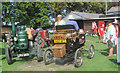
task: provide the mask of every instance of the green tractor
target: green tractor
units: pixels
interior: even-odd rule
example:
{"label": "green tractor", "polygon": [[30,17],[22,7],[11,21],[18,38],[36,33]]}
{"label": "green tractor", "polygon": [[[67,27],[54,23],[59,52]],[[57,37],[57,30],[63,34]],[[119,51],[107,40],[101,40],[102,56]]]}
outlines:
{"label": "green tractor", "polygon": [[42,49],[43,51],[42,47],[41,42],[42,39],[40,33],[39,33],[36,31],[33,32],[33,37],[30,39],[28,39],[28,36],[26,31],[25,30],[25,26],[20,26],[19,30],[17,31],[15,30],[14,17],[11,18],[12,26],[12,33],[9,33],[7,37],[7,46],[5,50],[5,53],[8,64],[12,64],[13,62],[12,58],[14,57],[27,58],[25,57],[37,56],[37,61],[41,61],[42,59]]}

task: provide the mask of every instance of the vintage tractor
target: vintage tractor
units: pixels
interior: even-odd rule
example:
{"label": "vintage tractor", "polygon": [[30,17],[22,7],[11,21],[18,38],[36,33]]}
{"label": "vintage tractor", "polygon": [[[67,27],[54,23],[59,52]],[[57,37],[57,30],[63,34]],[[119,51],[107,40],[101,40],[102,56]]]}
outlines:
{"label": "vintage tractor", "polygon": [[[43,48],[45,45],[45,41],[47,45],[48,46],[52,46],[52,40],[51,39],[53,38],[49,37],[49,35],[48,30],[44,30],[41,28],[37,28],[36,30],[39,31],[37,32],[41,34],[42,41],[41,42]],[[34,30],[32,30],[31,32],[33,35],[33,31],[36,31]]]}
{"label": "vintage tractor", "polygon": [[12,33],[9,33],[7,37],[7,46],[5,50],[5,53],[8,64],[12,64],[13,62],[12,58],[14,57],[27,58],[25,57],[37,56],[37,60],[40,61],[42,60],[42,49],[41,45],[42,47],[41,42],[41,37],[40,33],[37,32],[39,31],[34,31],[33,33],[33,37],[30,39],[28,39],[28,36],[26,31],[25,30],[25,26],[20,26],[18,31],[15,30],[14,17],[11,18],[12,26]]}

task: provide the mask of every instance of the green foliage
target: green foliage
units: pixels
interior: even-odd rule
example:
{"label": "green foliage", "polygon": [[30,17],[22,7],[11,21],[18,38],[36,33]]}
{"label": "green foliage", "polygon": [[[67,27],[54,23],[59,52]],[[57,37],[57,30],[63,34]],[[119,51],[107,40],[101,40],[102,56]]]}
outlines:
{"label": "green foliage", "polygon": [[[26,25],[34,27],[43,27],[49,25],[48,23],[49,19],[49,14],[48,16],[49,11],[48,8],[49,10],[48,3],[44,2],[17,2],[14,4],[15,10],[15,14],[14,12],[15,21],[17,22],[21,22],[18,24],[22,25]],[[11,3],[3,3],[3,7],[4,5],[3,10],[3,14],[4,18],[3,21],[8,22],[10,22],[10,17]],[[9,13],[6,12],[9,11]],[[4,13],[5,11],[5,15]],[[8,9],[10,10],[7,10]]]}
{"label": "green foliage", "polygon": [[[105,11],[105,2],[76,2],[78,3],[74,2],[71,2],[67,3],[68,8],[67,6],[67,13],[69,13],[71,11],[78,11],[83,12],[96,13],[103,13],[104,15]],[[108,3],[108,7],[110,4],[111,3]]]}
{"label": "green foliage", "polygon": [[62,12],[66,7],[67,3],[65,2],[51,2],[49,3],[51,14],[51,16],[56,19],[57,15],[61,14],[62,16]]}
{"label": "green foliage", "polygon": [[[14,13],[15,20],[16,22],[20,22],[19,25],[28,25],[30,28],[30,26],[35,27],[45,27],[49,25],[49,21],[50,21],[54,24],[55,21],[52,20],[53,17],[55,20],[58,14],[62,14],[64,16],[72,11],[86,12],[93,13],[104,13],[105,15],[105,2],[15,2],[14,5],[15,12]],[[12,7],[10,2],[3,2],[2,5],[2,9],[3,21],[7,23],[7,24],[12,21],[10,21],[11,15],[11,11]],[[108,10],[110,6],[110,3],[108,3]],[[65,10],[67,11],[64,11]]]}

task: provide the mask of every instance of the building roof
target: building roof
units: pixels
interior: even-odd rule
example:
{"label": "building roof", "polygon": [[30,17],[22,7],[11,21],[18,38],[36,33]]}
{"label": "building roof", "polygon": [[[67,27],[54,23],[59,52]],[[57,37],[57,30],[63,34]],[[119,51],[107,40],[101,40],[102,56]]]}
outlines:
{"label": "building roof", "polygon": [[84,19],[88,19],[99,18],[99,15],[104,15],[102,14],[90,13],[82,12],[78,12],[74,11],[74,13],[72,10],[73,13],[78,15],[84,18]]}
{"label": "building roof", "polygon": [[111,7],[108,11],[108,13],[115,12],[120,12],[120,6],[113,6],[115,7]]}
{"label": "building roof", "polygon": [[66,23],[68,20],[69,15],[72,15],[75,21],[76,20],[87,20],[97,18],[99,18],[99,15],[104,15],[102,14],[89,13],[81,12],[74,11],[72,11],[68,14],[66,14],[68,15],[64,18],[63,19]]}

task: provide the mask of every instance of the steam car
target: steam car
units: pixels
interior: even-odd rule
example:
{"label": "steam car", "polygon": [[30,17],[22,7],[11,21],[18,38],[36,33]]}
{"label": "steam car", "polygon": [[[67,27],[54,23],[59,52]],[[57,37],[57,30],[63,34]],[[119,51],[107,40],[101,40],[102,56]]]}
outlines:
{"label": "steam car", "polygon": [[76,67],[80,67],[82,65],[83,61],[83,51],[88,52],[89,56],[88,54],[89,58],[93,58],[94,56],[94,46],[92,44],[89,46],[89,50],[85,50],[82,48],[80,47],[84,46],[85,41],[85,37],[84,30],[82,29],[76,29],[74,25],[59,25],[57,26],[56,27],[56,31],[53,35],[52,42],[53,40],[53,44],[52,48],[48,48],[44,51],[43,58],[45,65],[47,65],[53,62],[55,62],[57,64],[64,64],[68,62],[69,61],[74,61],[74,66]]}

